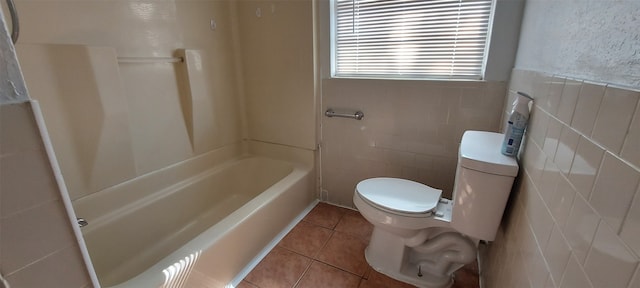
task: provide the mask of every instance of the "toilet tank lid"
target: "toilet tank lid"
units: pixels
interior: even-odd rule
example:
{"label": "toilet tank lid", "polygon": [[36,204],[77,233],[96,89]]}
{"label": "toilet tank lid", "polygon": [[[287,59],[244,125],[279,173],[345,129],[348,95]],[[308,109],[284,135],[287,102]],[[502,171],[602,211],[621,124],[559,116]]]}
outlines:
{"label": "toilet tank lid", "polygon": [[372,178],[364,180],[358,183],[356,187],[356,192],[365,200],[371,204],[397,212],[409,214],[422,214],[431,212],[435,209],[440,199],[442,191],[420,183],[404,179],[380,177],[378,178]]}
{"label": "toilet tank lid", "polygon": [[504,155],[500,152],[504,134],[484,131],[465,131],[462,138],[459,151],[459,160],[462,167],[475,170],[486,173],[507,176],[516,176],[519,168],[515,158]]}

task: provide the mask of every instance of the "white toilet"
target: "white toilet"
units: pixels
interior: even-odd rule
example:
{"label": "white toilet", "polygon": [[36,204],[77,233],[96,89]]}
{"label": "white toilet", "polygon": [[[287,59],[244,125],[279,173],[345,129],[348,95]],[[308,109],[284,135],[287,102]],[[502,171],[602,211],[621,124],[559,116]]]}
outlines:
{"label": "white toilet", "polygon": [[494,240],[514,179],[518,172],[518,165],[515,159],[501,154],[500,150],[504,134],[480,131],[465,131],[461,141],[452,201],[441,197],[442,191],[413,181],[394,178],[373,178],[364,180],[358,183],[354,195],[354,203],[364,218],[374,225],[374,230],[369,244],[365,252],[366,260],[374,269],[395,279],[421,287],[435,288],[450,287],[453,283],[453,272],[476,259],[476,247],[479,240]]}

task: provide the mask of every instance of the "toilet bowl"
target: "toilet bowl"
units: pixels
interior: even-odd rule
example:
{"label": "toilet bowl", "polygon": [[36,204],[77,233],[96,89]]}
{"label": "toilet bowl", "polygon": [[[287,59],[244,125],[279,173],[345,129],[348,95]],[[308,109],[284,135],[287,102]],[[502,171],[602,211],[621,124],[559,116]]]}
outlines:
{"label": "toilet bowl", "polygon": [[366,260],[376,270],[392,278],[421,287],[436,288],[450,287],[453,283],[453,272],[476,259],[476,247],[479,240],[494,240],[512,184],[518,170],[516,159],[500,154],[502,134],[480,131],[467,131],[463,135],[458,156],[458,162],[452,200],[442,198],[442,191],[420,183],[404,179],[380,177],[363,180],[357,184],[353,198],[354,204],[366,220],[373,224],[374,228],[370,242],[365,251]]}

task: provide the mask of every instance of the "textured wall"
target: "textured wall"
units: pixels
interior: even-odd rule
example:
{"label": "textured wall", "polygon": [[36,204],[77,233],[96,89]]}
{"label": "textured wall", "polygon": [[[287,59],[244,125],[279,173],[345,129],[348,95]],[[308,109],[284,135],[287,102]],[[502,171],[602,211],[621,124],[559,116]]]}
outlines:
{"label": "textured wall", "polygon": [[640,92],[640,68],[638,64],[640,13],[640,1],[544,1],[532,0],[527,2],[516,63],[509,86],[510,100],[518,90],[526,92],[536,99],[522,157],[521,171],[509,210],[505,215],[503,231],[490,247],[483,275],[488,287],[640,287],[640,232],[638,228],[640,209]]}
{"label": "textured wall", "polygon": [[531,122],[528,128],[526,145],[521,156],[521,169],[508,211],[503,220],[504,227],[491,245],[484,266],[483,278],[487,281],[487,287],[577,287],[592,288],[606,287],[633,288],[640,287],[640,184],[640,92],[616,87],[611,85],[523,70],[514,70],[509,90],[511,96],[517,91],[527,92],[535,98]]}
{"label": "textured wall", "polygon": [[0,29],[3,37],[0,37],[0,60],[2,60],[2,65],[0,65],[0,78],[2,82],[0,85],[0,103],[20,102],[28,100],[28,98],[22,78],[15,55],[15,51],[11,42],[10,34],[7,30],[4,20],[4,16],[0,12]]}
{"label": "textured wall", "polygon": [[640,87],[640,16],[640,1],[632,0],[611,1],[607,0],[567,0],[559,1],[531,0],[527,2],[522,25],[521,35],[516,62],[516,68],[538,71],[634,87]]}

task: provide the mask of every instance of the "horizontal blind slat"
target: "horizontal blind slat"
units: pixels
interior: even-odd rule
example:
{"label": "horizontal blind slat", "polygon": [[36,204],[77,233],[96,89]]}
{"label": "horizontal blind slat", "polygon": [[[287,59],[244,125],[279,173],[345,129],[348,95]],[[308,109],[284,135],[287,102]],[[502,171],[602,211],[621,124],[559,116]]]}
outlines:
{"label": "horizontal blind slat", "polygon": [[485,53],[492,0],[335,0],[334,20],[335,24],[335,75],[343,76],[423,77],[476,79],[480,78]]}

